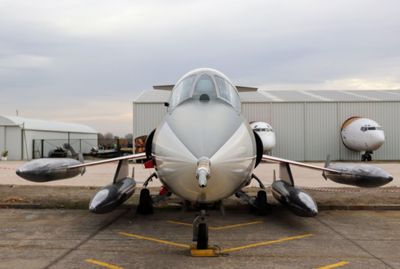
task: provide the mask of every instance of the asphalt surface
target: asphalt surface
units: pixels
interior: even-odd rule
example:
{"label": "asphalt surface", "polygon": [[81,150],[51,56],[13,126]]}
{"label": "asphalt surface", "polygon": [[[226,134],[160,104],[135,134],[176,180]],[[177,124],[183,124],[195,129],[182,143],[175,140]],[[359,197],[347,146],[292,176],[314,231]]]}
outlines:
{"label": "asphalt surface", "polygon": [[[191,257],[189,249],[192,238],[192,224],[196,211],[183,211],[176,196],[156,207],[155,215],[143,216],[135,214],[139,191],[119,209],[107,215],[93,215],[86,210],[90,199],[100,187],[109,184],[114,173],[116,164],[93,167],[82,177],[61,181],[37,184],[22,180],[15,175],[15,169],[24,162],[0,162],[0,240],[0,268],[100,268],[120,269],[125,268],[314,268],[400,268],[400,163],[373,163],[391,173],[395,179],[387,188],[365,189],[349,187],[323,180],[320,174],[310,170],[293,167],[296,184],[304,188],[318,203],[321,213],[315,218],[303,218],[295,216],[270,198],[271,207],[268,216],[260,216],[250,213],[248,206],[234,197],[224,201],[227,214],[223,217],[219,211],[211,210],[209,219],[210,229],[210,245],[218,245],[219,258]],[[272,171],[278,167],[274,164],[261,164],[255,171],[267,186],[272,182]],[[139,184],[152,173],[152,169],[145,169],[139,164],[131,164]],[[153,195],[158,193],[160,184],[156,181],[150,184]],[[245,191],[254,196],[258,189],[254,183]],[[267,197],[271,197],[270,188]]]}
{"label": "asphalt surface", "polygon": [[146,216],[136,215],[134,209],[120,209],[107,215],[95,215],[83,210],[0,209],[0,268],[64,268],[110,268],[114,269],[129,268],[400,268],[400,211],[324,211],[314,218],[300,218],[279,207],[273,208],[267,216],[257,216],[245,210],[228,210],[223,217],[219,211],[210,211],[209,221],[210,227],[210,245],[218,245],[221,255],[217,257],[191,257],[188,250],[192,238],[190,225],[196,213],[170,207],[156,209],[155,214]]}

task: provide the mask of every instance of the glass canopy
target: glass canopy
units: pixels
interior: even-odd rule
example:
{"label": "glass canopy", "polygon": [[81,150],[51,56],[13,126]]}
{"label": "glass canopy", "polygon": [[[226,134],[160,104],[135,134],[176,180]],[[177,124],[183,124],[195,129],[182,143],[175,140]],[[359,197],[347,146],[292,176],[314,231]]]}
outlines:
{"label": "glass canopy", "polygon": [[240,111],[240,99],[236,88],[226,79],[216,74],[200,73],[190,75],[182,79],[174,88],[172,92],[169,104],[171,109],[172,109],[189,99],[194,100],[198,100],[202,102],[207,102],[211,100],[219,99],[224,101],[233,107],[235,110]]}

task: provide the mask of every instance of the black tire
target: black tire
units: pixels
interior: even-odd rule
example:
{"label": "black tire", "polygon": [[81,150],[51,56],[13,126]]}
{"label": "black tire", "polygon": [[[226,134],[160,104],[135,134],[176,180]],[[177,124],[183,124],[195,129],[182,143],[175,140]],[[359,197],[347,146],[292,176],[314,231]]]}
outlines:
{"label": "black tire", "polygon": [[366,162],[367,158],[365,154],[363,154],[361,158],[361,161]]}
{"label": "black tire", "polygon": [[372,156],[368,154],[366,158],[368,162],[372,161]]}
{"label": "black tire", "polygon": [[267,212],[268,207],[267,200],[267,196],[265,191],[263,190],[259,190],[261,191],[258,191],[256,199],[256,203],[258,212],[260,215],[265,215]]}
{"label": "black tire", "polygon": [[153,214],[153,202],[150,193],[148,189],[142,189],[140,193],[139,204],[137,208],[137,212],[144,215]]}
{"label": "black tire", "polygon": [[260,190],[259,192],[258,190],[257,197],[257,204],[258,202],[261,206],[262,205],[267,203],[267,199],[266,192],[264,190]]}
{"label": "black tire", "polygon": [[203,223],[200,223],[198,226],[197,244],[197,249],[207,249],[208,247],[208,229],[207,224]]}

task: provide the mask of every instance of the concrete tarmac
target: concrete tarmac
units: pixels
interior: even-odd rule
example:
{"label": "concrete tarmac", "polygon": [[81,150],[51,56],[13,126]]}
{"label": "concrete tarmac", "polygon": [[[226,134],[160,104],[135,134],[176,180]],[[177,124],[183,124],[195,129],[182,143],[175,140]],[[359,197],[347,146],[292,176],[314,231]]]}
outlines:
{"label": "concrete tarmac", "polygon": [[195,215],[192,211],[183,211],[177,208],[161,208],[155,210],[155,214],[146,216],[136,215],[134,209],[120,209],[105,215],[95,215],[83,210],[48,210],[0,209],[0,268],[32,269],[41,268],[63,269],[74,268],[109,268],[113,269],[144,268],[283,268],[400,268],[400,211],[323,211],[315,218],[305,218],[297,217],[280,207],[273,208],[267,216],[254,215],[245,210],[228,210],[223,217],[219,211],[210,211],[209,222],[210,226],[209,239],[210,245],[218,245],[221,256],[212,258],[192,257],[188,254],[192,238],[192,230],[190,225]]}
{"label": "concrete tarmac", "polygon": [[[292,167],[297,185],[305,188],[314,198],[322,210],[316,218],[305,218],[297,217],[272,200],[271,210],[266,217],[253,214],[235,198],[227,200],[227,211],[225,217],[218,211],[209,211],[210,245],[218,245],[220,257],[211,258],[190,257],[189,250],[192,238],[192,224],[196,211],[182,211],[177,198],[173,198],[168,204],[156,208],[154,215],[143,216],[135,214],[138,195],[134,195],[126,204],[110,214],[96,215],[80,208],[87,208],[88,202],[100,186],[109,185],[117,164],[90,167],[84,176],[66,180],[39,184],[26,181],[16,176],[15,169],[24,162],[0,162],[0,227],[0,268],[34,269],[39,268],[107,268],[116,269],[139,268],[321,268],[400,268],[400,210],[386,210],[400,208],[400,163],[373,163],[391,173],[395,179],[387,188],[367,189],[348,187],[324,180],[319,172],[296,167]],[[262,163],[255,172],[267,186],[272,182],[272,174],[277,165]],[[131,164],[131,168],[135,167],[135,177],[139,183],[152,173],[153,169],[143,169],[142,164]],[[160,182],[151,182],[152,193],[157,193]],[[248,191],[254,195],[258,188],[249,188]],[[387,209],[377,211],[356,209]],[[328,210],[337,208],[350,210]],[[268,197],[272,196],[268,188]],[[74,210],[64,208],[79,208]]]}

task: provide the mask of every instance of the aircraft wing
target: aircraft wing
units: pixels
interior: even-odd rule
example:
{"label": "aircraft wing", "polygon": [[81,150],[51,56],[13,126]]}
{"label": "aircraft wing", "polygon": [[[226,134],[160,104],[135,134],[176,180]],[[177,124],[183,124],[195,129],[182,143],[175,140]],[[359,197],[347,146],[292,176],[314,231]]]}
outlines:
{"label": "aircraft wing", "polygon": [[144,153],[139,153],[137,154],[133,154],[119,157],[103,160],[85,163],[84,163],[73,165],[68,166],[67,169],[73,169],[85,167],[89,166],[100,165],[106,163],[115,162],[125,160],[134,160],[146,158],[146,154]]}
{"label": "aircraft wing", "polygon": [[270,161],[274,162],[290,164],[306,168],[322,171],[334,173],[341,173],[343,172],[334,169],[312,165],[300,162],[289,160],[281,158],[275,157],[268,155],[263,155],[262,158],[263,161]]}
{"label": "aircraft wing", "polygon": [[294,186],[294,182],[290,166],[290,164],[306,168],[322,171],[322,175],[325,179],[329,179],[337,183],[361,187],[377,187],[385,185],[393,180],[393,176],[381,168],[374,166],[365,164],[353,163],[335,163],[329,164],[329,161],[326,162],[325,167],[321,167],[304,163],[266,155],[262,155],[262,160],[267,161],[278,162],[279,164],[280,179]]}
{"label": "aircraft wing", "polygon": [[56,180],[65,179],[69,178],[74,177],[80,174],[83,175],[85,172],[87,166],[99,165],[112,162],[117,162],[121,163],[123,162],[127,164],[129,160],[141,159],[146,158],[146,153],[138,153],[140,154],[135,154],[119,157],[104,160],[85,163],[81,162],[84,160],[77,160],[69,158],[49,158],[39,159],[33,160],[23,165],[17,169],[16,173],[21,177],[27,180],[35,182],[46,182]]}

